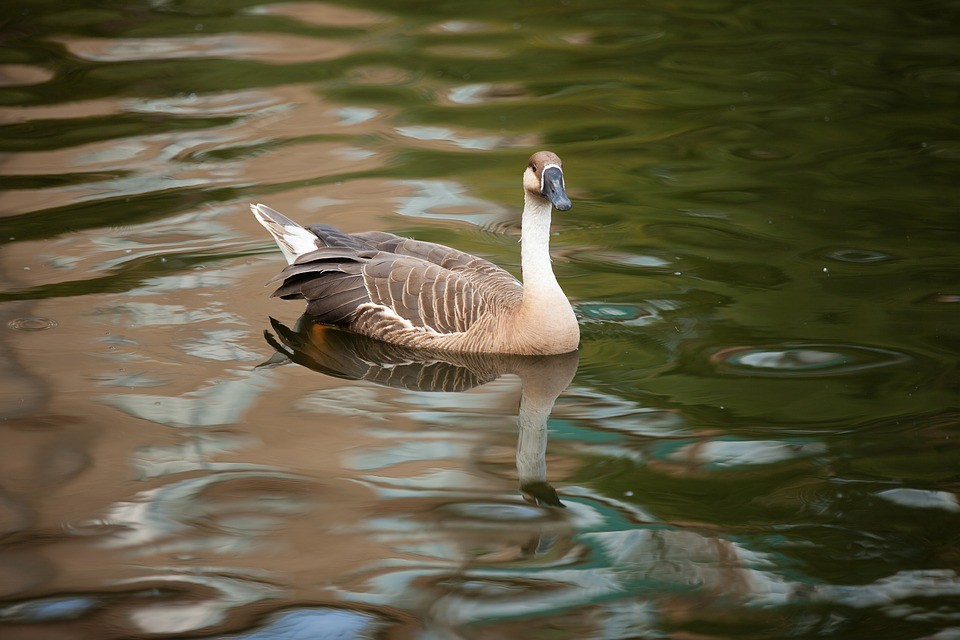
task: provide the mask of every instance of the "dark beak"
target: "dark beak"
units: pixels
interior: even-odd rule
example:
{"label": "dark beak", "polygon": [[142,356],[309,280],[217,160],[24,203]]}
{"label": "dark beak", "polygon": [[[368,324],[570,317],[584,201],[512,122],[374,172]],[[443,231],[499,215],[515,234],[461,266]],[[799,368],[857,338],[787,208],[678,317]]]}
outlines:
{"label": "dark beak", "polygon": [[571,209],[572,205],[565,191],[562,169],[556,166],[552,166],[543,171],[541,182],[541,195],[550,201],[555,208],[560,211],[566,211]]}

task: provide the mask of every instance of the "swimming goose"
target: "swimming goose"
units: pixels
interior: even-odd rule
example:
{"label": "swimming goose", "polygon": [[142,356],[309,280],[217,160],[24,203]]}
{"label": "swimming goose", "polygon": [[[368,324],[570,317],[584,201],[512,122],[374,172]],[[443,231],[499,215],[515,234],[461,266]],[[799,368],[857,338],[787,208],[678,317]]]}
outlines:
{"label": "swimming goose", "polygon": [[552,207],[564,212],[572,207],[565,191],[561,160],[553,152],[541,151],[532,155],[523,174],[524,206],[522,217],[521,256],[522,284],[508,272],[486,260],[442,245],[410,239],[379,231],[347,234],[325,224],[303,227],[263,204],[250,205],[254,215],[273,237],[290,264],[269,282],[283,281],[272,296],[307,300],[305,313],[319,323],[340,326],[360,334],[407,347],[462,352],[532,355],[563,354],[578,349],[579,329],[576,317],[552,270],[549,249],[550,226]]}

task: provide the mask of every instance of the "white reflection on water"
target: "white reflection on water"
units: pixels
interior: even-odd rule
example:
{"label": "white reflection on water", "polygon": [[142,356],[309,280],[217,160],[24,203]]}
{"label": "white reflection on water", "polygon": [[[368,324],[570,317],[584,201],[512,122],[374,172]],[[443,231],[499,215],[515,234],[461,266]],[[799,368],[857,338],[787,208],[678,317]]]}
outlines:
{"label": "white reflection on water", "polygon": [[379,115],[379,111],[375,109],[366,107],[345,107],[334,110],[334,113],[340,117],[339,125],[352,125],[362,123],[373,119]]}
{"label": "white reflection on water", "polygon": [[380,499],[419,498],[442,497],[448,498],[465,497],[484,493],[485,487],[481,476],[460,469],[432,469],[419,474],[397,477],[379,476],[370,474],[357,476],[355,480],[369,487]]}
{"label": "white reflection on water", "polygon": [[726,438],[688,444],[672,450],[666,457],[671,460],[713,465],[719,468],[728,468],[752,465],[766,465],[825,453],[828,449],[823,442],[797,440],[791,441],[752,441]]}
{"label": "white reflection on water", "polygon": [[[574,386],[559,400],[557,415],[575,421],[588,421],[605,430],[612,430],[640,436],[659,437],[672,437],[691,434],[692,428],[681,412],[654,409],[609,393],[587,387]],[[583,438],[587,443],[595,439]]]}
{"label": "white reflection on water", "polygon": [[200,338],[185,342],[177,347],[197,358],[228,362],[253,362],[262,360],[262,354],[256,352],[242,346],[241,343],[246,339],[248,332],[244,330],[232,329],[216,329],[205,331]]}
{"label": "white reflection on water", "polygon": [[257,469],[272,469],[272,467],[250,463],[232,463],[215,461],[217,456],[237,452],[257,446],[260,442],[256,437],[246,435],[194,430],[189,435],[189,440],[167,445],[140,446],[134,453],[132,459],[136,479],[140,480],[197,471],[215,472],[222,471],[247,471]]}
{"label": "white reflection on water", "polygon": [[141,582],[153,587],[159,582],[170,582],[177,586],[192,584],[214,591],[218,596],[210,598],[199,598],[173,603],[152,603],[138,607],[129,613],[130,618],[139,630],[149,633],[182,633],[214,626],[225,621],[230,611],[246,604],[262,602],[281,597],[281,591],[261,580],[259,575],[252,572],[250,576],[237,575],[237,569],[225,567],[193,568],[189,572],[180,567],[152,567],[156,573],[143,578],[117,581],[117,585],[134,586]]}
{"label": "white reflection on water", "polygon": [[389,419],[390,405],[379,400],[379,394],[371,388],[354,386],[344,386],[313,391],[302,395],[296,402],[297,408],[319,414],[327,414],[343,416],[359,416],[370,420],[385,421]]}
{"label": "white reflection on water", "polygon": [[[812,600],[827,602],[858,608],[878,607],[891,617],[909,617],[915,619],[937,619],[941,617],[927,608],[915,607],[901,602],[914,598],[960,597],[960,577],[954,570],[940,569],[901,571],[870,584],[845,586],[823,585],[814,588]],[[948,613],[944,616],[949,619],[960,620],[960,615]]]}
{"label": "white reflection on water", "polygon": [[877,495],[896,504],[907,507],[926,509],[939,509],[951,512],[960,512],[960,504],[955,494],[945,491],[924,490],[907,488],[897,488],[879,492]]}
{"label": "white reflection on water", "polygon": [[140,374],[106,373],[96,375],[98,382],[101,386],[111,387],[132,388],[144,388],[159,387],[167,385],[170,381],[167,379]]}
{"label": "white reflection on water", "polygon": [[139,98],[126,100],[121,103],[125,111],[134,112],[167,114],[181,116],[209,117],[234,115],[247,117],[253,114],[266,115],[271,113],[278,114],[294,109],[294,105],[282,101],[272,93],[256,90],[204,94],[192,93],[184,95],[165,96],[158,98]]}
{"label": "white reflection on water", "polygon": [[407,442],[401,441],[395,444],[376,449],[366,449],[354,452],[347,452],[344,457],[344,466],[359,471],[368,471],[388,467],[406,462],[427,461],[437,461],[453,459],[464,459],[468,456],[473,445],[467,442],[433,440],[425,442],[421,441]]}
{"label": "white reflection on water", "polygon": [[[310,482],[307,477],[290,473],[264,465],[256,465],[256,469],[215,473],[183,480],[137,493],[131,501],[114,504],[100,524],[114,529],[102,540],[105,547],[137,549],[142,555],[153,555],[160,548],[167,552],[190,553],[210,551],[240,553],[249,553],[253,547],[267,545],[268,541],[260,540],[263,528],[252,521],[253,527],[230,526],[226,531],[220,521],[234,513],[279,516],[299,514],[305,509],[305,502],[287,494],[281,499],[259,500],[254,497],[225,499],[205,496],[204,492],[216,485],[242,480]],[[197,523],[209,519],[205,528],[198,528]]]}
{"label": "white reflection on water", "polygon": [[124,302],[110,306],[97,309],[97,315],[111,314],[116,316],[114,324],[122,323],[127,327],[193,325],[210,320],[217,320],[227,323],[240,323],[240,319],[230,313],[214,311],[208,308],[188,308],[180,305],[145,302]]}
{"label": "white reflection on water", "polygon": [[[573,485],[564,488],[564,495],[578,499],[568,503],[568,514],[577,529],[586,531],[599,530],[608,527],[614,529],[618,529],[622,526],[622,522],[636,523],[657,523],[658,518],[636,504],[632,502],[609,497],[583,485]],[[613,518],[618,522],[612,525],[608,522]],[[617,514],[615,519],[611,514]]]}
{"label": "white reflection on water", "polygon": [[112,394],[101,397],[103,402],[133,416],[167,426],[190,427],[235,424],[257,400],[259,396],[275,385],[262,370],[225,371],[225,378],[212,381],[199,388],[176,397],[140,394]]}
{"label": "white reflection on water", "polygon": [[51,253],[59,254],[59,249],[70,245],[70,253],[88,257],[110,256],[95,266],[99,271],[113,268],[128,262],[146,257],[182,254],[203,254],[212,251],[210,239],[217,238],[216,252],[223,252],[247,246],[248,240],[236,231],[228,221],[236,216],[236,206],[210,206],[203,209],[106,232],[101,229],[52,244]]}
{"label": "white reflection on water", "polygon": [[607,638],[656,638],[663,637],[663,633],[659,629],[659,612],[651,601],[622,600],[602,604],[605,613],[602,617],[602,631],[600,637]]}
{"label": "white reflection on water", "polygon": [[585,301],[577,304],[575,307],[584,323],[615,323],[625,326],[632,326],[636,327],[649,325],[662,320],[662,315],[653,305],[600,303],[596,302]]}
{"label": "white reflection on water", "polygon": [[479,83],[452,88],[448,94],[448,98],[452,103],[464,105],[472,105],[481,103],[524,99],[529,97],[526,89],[522,84],[504,83]]}
{"label": "white reflection on water", "polygon": [[488,150],[496,148],[501,142],[500,137],[490,136],[473,138],[457,135],[453,130],[441,127],[408,126],[406,127],[397,127],[396,130],[399,134],[419,140],[428,141],[441,140],[451,142],[462,149],[471,149]]}
{"label": "white reflection on water", "polygon": [[[193,289],[225,289],[237,283],[239,273],[244,270],[235,268],[213,269],[196,268],[193,272],[152,278],[148,279],[142,286],[132,289],[129,294],[139,296],[187,291]],[[211,302],[211,307],[216,307],[219,303]],[[238,324],[243,322],[237,319]]]}
{"label": "white reflection on water", "polygon": [[396,213],[405,216],[465,221],[478,226],[483,226],[497,221],[510,213],[508,209],[498,204],[469,195],[463,186],[456,182],[440,180],[406,180],[398,183],[404,186],[412,187],[415,191],[414,195],[403,199],[395,209]]}
{"label": "white reflection on water", "polygon": [[229,58],[263,60],[274,63],[293,63],[338,58],[356,49],[355,45],[343,40],[333,40],[284,34],[229,34],[124,39],[66,38],[59,39],[73,54],[83,59],[98,62],[117,62],[190,58]]}

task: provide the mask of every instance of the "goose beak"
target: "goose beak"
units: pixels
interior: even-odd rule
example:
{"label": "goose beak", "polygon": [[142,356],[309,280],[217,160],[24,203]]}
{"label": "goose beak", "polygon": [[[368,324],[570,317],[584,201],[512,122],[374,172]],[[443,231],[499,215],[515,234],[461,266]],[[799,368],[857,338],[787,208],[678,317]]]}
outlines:
{"label": "goose beak", "polygon": [[560,211],[566,211],[571,209],[572,205],[565,191],[563,176],[562,170],[557,166],[549,166],[543,171],[541,181],[541,195],[550,201],[555,208]]}

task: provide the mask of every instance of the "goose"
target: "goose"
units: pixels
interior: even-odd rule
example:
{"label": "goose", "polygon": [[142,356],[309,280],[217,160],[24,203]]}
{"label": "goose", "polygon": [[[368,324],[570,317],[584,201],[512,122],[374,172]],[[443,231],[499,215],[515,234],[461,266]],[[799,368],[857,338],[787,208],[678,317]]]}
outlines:
{"label": "goose", "polygon": [[250,204],[253,214],[272,236],[289,263],[269,284],[281,281],[273,297],[306,300],[305,314],[318,323],[342,327],[356,333],[405,347],[452,352],[545,355],[568,353],[577,350],[580,336],[577,318],[552,269],[549,248],[552,208],[566,212],[572,206],[565,189],[561,159],[550,151],[542,151],[532,154],[523,174],[524,204],[521,223],[521,267],[523,283],[492,262],[443,245],[410,239],[379,231],[348,234],[324,223],[305,228],[263,204]]}

